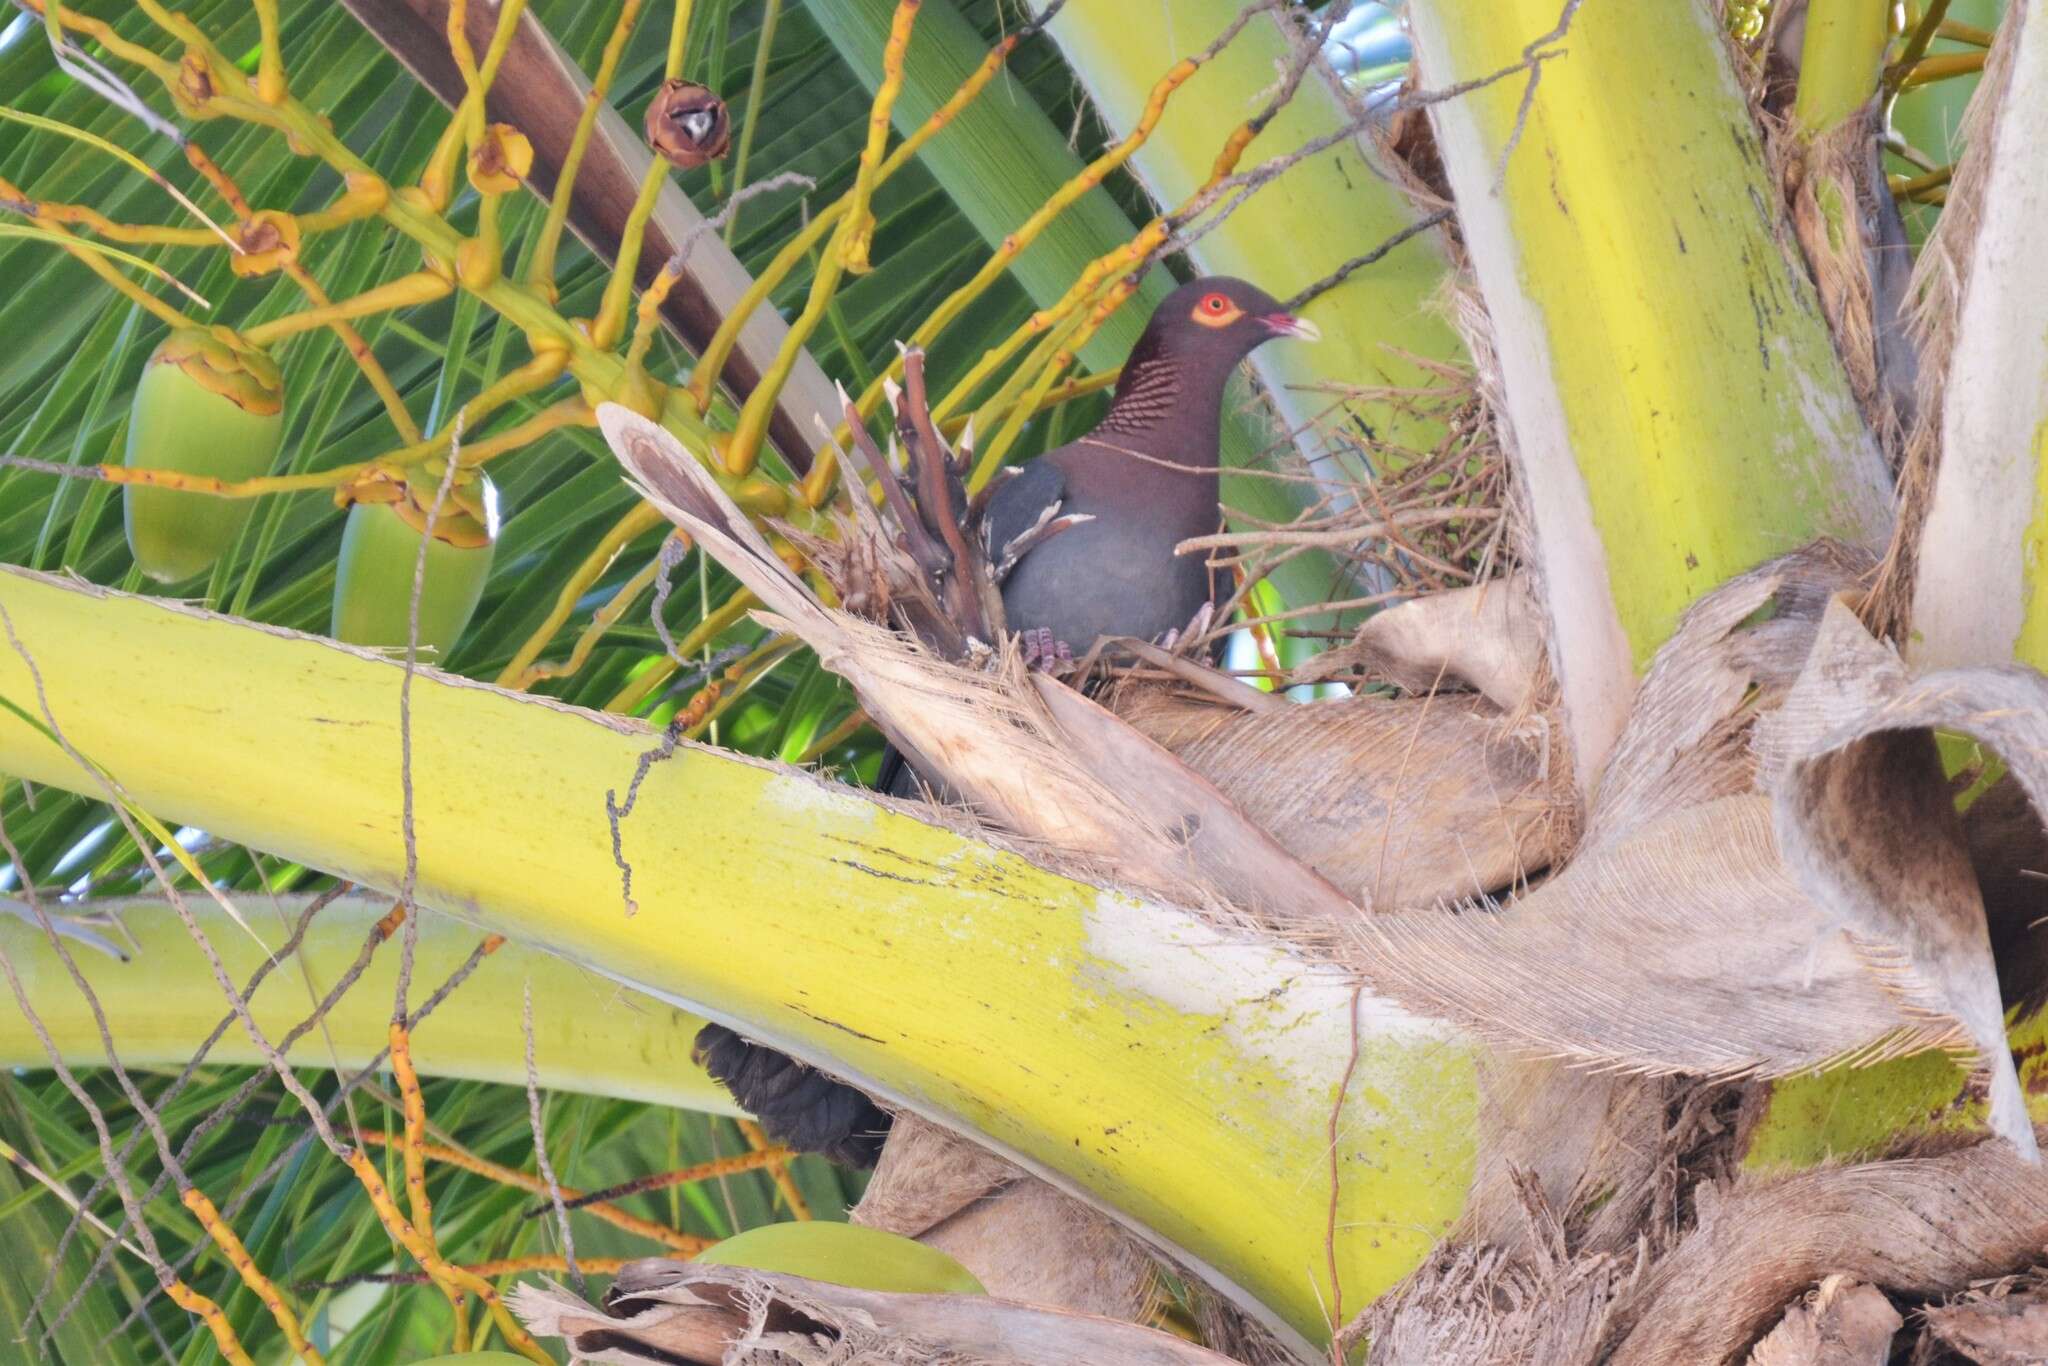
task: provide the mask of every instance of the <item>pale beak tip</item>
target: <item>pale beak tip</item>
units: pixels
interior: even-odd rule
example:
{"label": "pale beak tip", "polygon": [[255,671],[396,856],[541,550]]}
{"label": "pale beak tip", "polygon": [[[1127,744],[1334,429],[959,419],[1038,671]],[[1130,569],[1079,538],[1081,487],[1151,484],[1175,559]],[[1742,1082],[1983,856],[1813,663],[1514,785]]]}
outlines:
{"label": "pale beak tip", "polygon": [[1283,313],[1270,316],[1266,321],[1275,334],[1309,342],[1319,341],[1322,336],[1321,328],[1305,318]]}

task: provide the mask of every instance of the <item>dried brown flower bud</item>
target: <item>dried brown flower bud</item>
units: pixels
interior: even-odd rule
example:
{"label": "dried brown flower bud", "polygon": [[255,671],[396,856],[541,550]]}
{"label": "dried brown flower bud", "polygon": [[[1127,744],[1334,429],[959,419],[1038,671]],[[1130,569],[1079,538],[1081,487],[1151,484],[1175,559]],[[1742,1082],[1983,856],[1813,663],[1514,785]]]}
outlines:
{"label": "dried brown flower bud", "polygon": [[211,105],[214,97],[219,93],[212,68],[204,52],[188,47],[178,66],[176,78],[169,87],[174,105],[184,117],[197,120],[218,117],[219,111]]}
{"label": "dried brown flower bud", "polygon": [[494,123],[487,127],[485,136],[471,152],[468,165],[468,177],[472,186],[481,194],[504,194],[516,189],[522,178],[531,171],[534,151],[529,140],[510,124]]}
{"label": "dried brown flower bud", "polygon": [[649,145],[672,164],[682,169],[691,169],[726,155],[730,142],[730,117],[725,103],[709,89],[690,82],[674,80],[665,82],[646,112],[645,133]]}
{"label": "dried brown flower bud", "polygon": [[296,259],[301,237],[299,225],[291,214],[272,210],[262,210],[235,226],[234,235],[242,251],[230,257],[229,264],[235,276],[246,278],[260,276],[277,270],[287,262]]}

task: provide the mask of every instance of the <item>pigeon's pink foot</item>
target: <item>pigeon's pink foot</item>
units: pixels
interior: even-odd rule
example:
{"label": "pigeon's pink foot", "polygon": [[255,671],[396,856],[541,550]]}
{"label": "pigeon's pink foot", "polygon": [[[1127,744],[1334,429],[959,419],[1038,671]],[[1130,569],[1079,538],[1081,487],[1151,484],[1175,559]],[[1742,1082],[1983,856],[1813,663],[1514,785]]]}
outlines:
{"label": "pigeon's pink foot", "polygon": [[1070,645],[1062,640],[1055,640],[1050,629],[1041,627],[1026,630],[1020,634],[1025,668],[1046,672],[1052,672],[1071,666],[1074,659]]}

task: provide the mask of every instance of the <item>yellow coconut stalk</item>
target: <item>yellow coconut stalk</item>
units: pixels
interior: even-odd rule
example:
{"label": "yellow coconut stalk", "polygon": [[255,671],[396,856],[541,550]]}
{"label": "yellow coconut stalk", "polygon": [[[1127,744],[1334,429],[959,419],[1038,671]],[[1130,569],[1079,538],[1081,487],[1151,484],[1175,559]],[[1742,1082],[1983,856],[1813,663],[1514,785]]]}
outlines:
{"label": "yellow coconut stalk", "polygon": [[[524,1086],[523,990],[532,986],[535,1067],[542,1087],[644,1101],[717,1114],[738,1114],[728,1093],[692,1061],[691,1048],[703,1018],[630,992],[577,966],[508,941],[480,962],[456,997],[412,1031],[411,1058],[420,1073]],[[101,1005],[124,1065],[180,1068],[229,1010],[199,949],[164,898],[133,897],[45,907]],[[352,893],[317,911],[295,958],[279,965],[249,1001],[256,1022],[273,1042],[298,1023],[339,980],[393,904],[389,897]],[[26,904],[0,898],[0,944],[22,977],[32,1003],[66,1061],[81,1066],[103,1063],[102,1043],[90,1010]],[[354,1071],[370,1064],[387,1046],[398,951],[395,941],[378,950],[366,971],[291,1055],[296,1064]],[[240,896],[240,908],[262,941],[248,936],[206,897],[188,892],[187,904],[233,980],[242,984],[289,935],[308,901],[304,894]],[[427,913],[418,927],[414,973],[421,993],[448,979],[475,950],[482,932],[449,916]],[[0,1066],[42,1068],[49,1060],[24,1015],[10,1004],[0,1015]],[[219,1065],[262,1066],[266,1062],[238,1025],[224,1032],[207,1056]]]}
{"label": "yellow coconut stalk", "polygon": [[[173,332],[153,353],[134,392],[124,463],[226,480],[246,479],[266,473],[277,454],[284,428],[282,380],[270,358],[223,327]],[[146,576],[164,582],[182,582],[208,569],[238,534],[254,505],[247,499],[226,499],[167,487],[128,485],[123,492],[127,538],[137,564]]]}

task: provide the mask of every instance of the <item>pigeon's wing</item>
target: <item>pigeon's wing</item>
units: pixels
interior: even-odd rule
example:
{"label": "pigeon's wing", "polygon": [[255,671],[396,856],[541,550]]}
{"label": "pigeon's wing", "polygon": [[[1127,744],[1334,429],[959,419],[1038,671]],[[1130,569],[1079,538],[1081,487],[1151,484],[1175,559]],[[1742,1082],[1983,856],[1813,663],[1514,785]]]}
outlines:
{"label": "pigeon's wing", "polygon": [[994,489],[989,498],[983,524],[987,548],[992,562],[1001,564],[1007,546],[1039,524],[1050,510],[1056,510],[1067,494],[1065,477],[1049,459],[1042,457],[1026,463]]}

